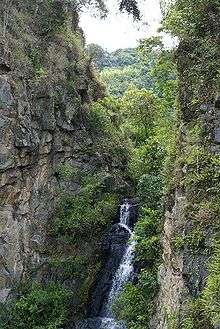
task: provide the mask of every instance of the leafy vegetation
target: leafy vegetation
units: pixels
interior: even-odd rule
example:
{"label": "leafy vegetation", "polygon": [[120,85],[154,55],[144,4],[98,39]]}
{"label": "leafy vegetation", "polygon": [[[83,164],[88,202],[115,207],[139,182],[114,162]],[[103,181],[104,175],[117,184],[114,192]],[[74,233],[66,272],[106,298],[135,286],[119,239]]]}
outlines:
{"label": "leafy vegetation", "polygon": [[220,318],[220,309],[219,305],[220,301],[220,274],[219,270],[220,266],[220,254],[219,239],[218,239],[215,245],[214,257],[213,258],[210,264],[209,269],[210,274],[209,275],[207,282],[207,284],[202,294],[202,304],[204,308],[206,317],[208,320],[212,325],[214,327],[219,324]]}
{"label": "leafy vegetation", "polygon": [[118,203],[117,196],[111,193],[108,193],[102,183],[101,177],[96,175],[90,176],[81,177],[80,184],[81,187],[79,192],[76,196],[68,195],[63,197],[58,214],[52,226],[52,233],[54,237],[61,237],[70,241],[80,241],[84,238],[88,239],[93,237],[93,229],[98,234],[103,231],[103,227],[105,227],[114,216],[116,212]]}
{"label": "leafy vegetation", "polygon": [[[219,236],[219,204],[218,200],[219,180],[219,155],[214,145],[213,136],[214,127],[208,119],[208,112],[214,116],[214,106],[215,94],[219,87],[219,52],[218,48],[219,30],[219,1],[208,1],[176,0],[166,11],[163,24],[164,30],[179,38],[180,44],[176,52],[176,57],[179,79],[179,129],[180,133],[176,142],[174,179],[172,185],[185,191],[186,201],[181,227],[173,237],[173,248],[177,253],[184,249],[187,259],[203,259],[203,269],[208,267],[208,259],[212,259],[209,271],[208,279],[200,274],[200,279],[204,280],[205,288],[201,287],[193,297],[189,298],[187,309],[180,309],[177,316],[181,323],[177,322],[183,329],[214,328],[219,322],[219,314],[217,305],[214,301],[218,301],[218,279],[214,268],[218,267],[218,256],[219,250],[213,246],[213,240],[218,246]],[[187,271],[186,283],[188,284],[188,278],[196,279],[194,264],[193,263]]]}
{"label": "leafy vegetation", "polygon": [[[137,195],[142,205],[139,220],[135,227],[136,254],[135,259],[138,270],[136,279],[126,285],[114,306],[115,316],[125,322],[128,329],[150,328],[150,321],[155,310],[155,300],[158,290],[157,273],[161,260],[161,230],[163,223],[163,210],[166,196],[173,202],[175,191],[181,191],[187,199],[182,221],[176,231],[174,226],[171,246],[174,253],[186,252],[189,258],[198,256],[211,260],[205,287],[189,300],[187,307],[178,313],[165,310],[169,328],[198,329],[216,328],[220,321],[220,276],[219,219],[220,213],[219,190],[220,186],[219,155],[213,146],[213,105],[219,85],[219,17],[220,9],[218,0],[175,0],[166,12],[163,23],[163,29],[179,39],[180,44],[175,52],[164,49],[159,37],[142,40],[138,48],[121,50],[109,53],[96,45],[89,45],[88,54],[100,71],[100,77],[107,85],[108,95],[93,104],[89,112],[75,113],[71,119],[77,123],[79,115],[83,116],[83,128],[90,134],[91,142],[81,152],[86,156],[94,157],[95,164],[83,171],[68,161],[63,161],[57,168],[57,179],[75,186],[74,193],[61,192],[61,201],[56,213],[48,228],[49,244],[46,251],[48,271],[53,273],[56,282],[48,285],[34,284],[18,292],[16,300],[1,308],[0,325],[6,329],[58,329],[64,326],[69,316],[70,302],[77,304],[72,312],[76,318],[83,314],[90,296],[90,291],[101,265],[100,252],[100,241],[115,217],[119,198],[123,195],[130,196]],[[46,1],[42,3],[44,16],[36,25],[38,35],[47,41],[57,37],[67,46],[71,56],[75,55],[74,63],[67,63],[67,56],[63,47],[58,55],[52,44],[44,49],[34,42],[22,28],[22,38],[28,49],[27,54],[18,43],[14,57],[21,67],[25,63],[33,74],[35,84],[42,85],[42,81],[49,76],[53,85],[56,78],[59,83],[54,100],[56,110],[62,108],[63,102],[62,85],[66,86],[72,107],[78,109],[85,96],[79,85],[79,76],[88,74],[88,56],[84,53],[83,39],[79,30],[70,31],[65,6],[58,1]],[[137,1],[119,1],[120,10],[126,10],[136,18],[140,17]],[[101,97],[96,87],[98,80],[94,77],[93,86],[88,86],[95,100]],[[66,280],[73,282],[74,296],[64,288]],[[26,16],[19,20],[17,12],[15,25],[12,30],[17,33],[18,22],[25,24]],[[55,73],[52,64],[55,57],[61,59]],[[106,12],[105,2],[96,1],[99,8]],[[90,68],[89,75],[95,74]],[[34,8],[30,3],[30,12]]]}
{"label": "leafy vegetation", "polygon": [[100,74],[101,78],[105,83],[107,85],[107,89],[110,95],[120,97],[125,93],[129,86],[134,86],[140,89],[151,89],[153,85],[152,76],[151,78],[150,72],[154,58],[152,55],[151,60],[147,61],[143,61],[141,57],[137,48],[120,49],[110,53],[101,47],[95,44],[88,45],[88,52],[96,67],[100,70]]}
{"label": "leafy vegetation", "polygon": [[154,299],[158,291],[157,273],[158,267],[161,262],[161,248],[160,235],[162,224],[162,215],[166,162],[171,150],[174,139],[175,129],[173,129],[173,134],[169,133],[175,122],[174,107],[174,100],[176,92],[175,67],[170,64],[172,57],[162,47],[159,54],[155,48],[151,48],[151,51],[145,53],[147,45],[142,43],[141,50],[141,55],[147,63],[151,63],[151,80],[154,81],[154,86],[151,90],[141,89],[137,85],[129,86],[121,97],[111,98],[111,102],[117,105],[117,110],[119,114],[119,118],[120,128],[131,145],[130,155],[127,167],[128,173],[136,188],[136,195],[138,195],[143,206],[140,211],[140,218],[135,228],[136,254],[136,262],[138,265],[139,273],[136,281],[127,285],[115,303],[114,308],[115,313],[118,319],[123,320],[126,324],[127,328],[148,328],[151,316],[155,310]]}
{"label": "leafy vegetation", "polygon": [[[127,13],[132,15],[134,19],[139,20],[141,15],[139,7],[139,1],[137,0],[119,0],[118,2],[119,10],[122,11],[126,11]],[[78,5],[84,6],[89,4],[90,5],[96,6],[98,9],[100,13],[100,10],[102,14],[106,15],[108,12],[105,1],[103,0],[95,0],[92,4],[90,0],[82,0],[84,1],[79,1]]]}
{"label": "leafy vegetation", "polygon": [[49,329],[58,329],[65,323],[69,315],[71,292],[58,284],[51,283],[47,286],[43,286],[37,283],[31,285],[27,285],[20,291],[21,297],[16,300],[5,305],[0,305],[0,322],[1,328],[9,329],[13,328],[18,329],[36,329],[40,328]]}
{"label": "leafy vegetation", "polygon": [[153,311],[154,307],[153,301],[158,288],[156,274],[148,271],[143,271],[139,276],[138,283],[135,285],[129,282],[127,285],[114,306],[114,311],[116,315],[119,319],[123,319],[130,328],[135,329],[148,328],[148,324]]}

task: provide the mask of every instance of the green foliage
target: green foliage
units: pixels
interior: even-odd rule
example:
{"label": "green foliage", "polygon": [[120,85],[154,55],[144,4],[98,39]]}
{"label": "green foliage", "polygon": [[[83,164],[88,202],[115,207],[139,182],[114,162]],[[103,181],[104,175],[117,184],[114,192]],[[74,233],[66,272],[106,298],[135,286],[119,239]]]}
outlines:
{"label": "green foliage", "polygon": [[110,53],[97,44],[89,44],[87,47],[87,51],[90,57],[98,68],[102,70],[106,68],[124,68],[128,66],[130,66],[138,62],[138,54],[136,48],[119,49]]}
{"label": "green foliage", "polygon": [[117,203],[117,199],[116,195],[104,191],[100,177],[96,175],[92,176],[86,176],[81,182],[82,186],[80,191],[76,196],[68,195],[64,196],[63,200],[62,200],[58,214],[54,222],[53,221],[52,233],[54,237],[60,237],[72,241],[82,241],[82,239],[88,239],[93,237],[94,229],[98,235],[103,230],[116,213]]}
{"label": "green foliage", "polygon": [[160,253],[161,248],[160,244],[159,225],[161,217],[160,213],[156,210],[148,208],[142,208],[142,212],[139,220],[135,227],[135,236],[134,238],[137,243],[136,246],[136,260],[141,261],[147,264],[147,266],[153,267],[156,266]]}
{"label": "green foliage", "polygon": [[80,59],[81,59],[86,56],[84,48],[83,40],[82,35],[78,32],[80,31],[74,31],[68,27],[66,27],[62,34],[64,38],[64,39],[73,50],[74,51],[74,55],[78,57],[78,60],[77,65],[79,65]]}
{"label": "green foliage", "polygon": [[41,8],[42,13],[41,14],[41,18],[39,22],[39,28],[40,34],[44,36],[45,35],[56,33],[61,31],[65,28],[67,19],[67,11],[65,7],[65,2],[61,3],[60,1],[54,0],[47,0],[42,3],[43,8]]}
{"label": "green foliage", "polygon": [[[218,199],[219,183],[219,156],[213,148],[212,123],[207,120],[209,108],[203,108],[202,104],[213,104],[216,92],[219,88],[219,46],[218,42],[219,30],[220,4],[218,0],[209,1],[201,0],[176,0],[169,7],[164,18],[164,30],[181,40],[175,55],[177,63],[179,80],[179,98],[180,108],[179,119],[180,133],[176,142],[175,159],[175,167],[174,176],[175,181],[174,188],[178,187],[183,190],[186,196],[187,206],[184,210],[183,219],[186,218],[187,222],[182,221],[185,235],[181,236],[176,232],[172,242],[176,252],[180,252],[183,247],[191,254],[211,256],[213,252],[212,241],[219,233],[219,203]],[[187,309],[182,309],[177,322],[178,328],[189,329],[212,329],[218,326],[220,321],[219,302],[219,250],[218,245],[210,266],[206,287],[197,299],[190,299]],[[190,270],[192,273],[195,269],[193,263]],[[203,263],[204,268],[209,265]]]}
{"label": "green foliage", "polygon": [[119,49],[110,53],[103,49],[97,45],[92,44],[88,46],[88,52],[91,58],[96,65],[99,69],[101,74],[101,78],[106,85],[107,85],[107,89],[110,95],[118,97],[122,96],[129,86],[134,86],[139,89],[152,89],[152,79],[149,74],[151,67],[151,60],[146,65],[140,58],[138,50],[137,48]]}
{"label": "green foliage", "polygon": [[160,36],[153,36],[155,37],[146,38],[148,39],[143,39],[140,41],[139,50],[144,60],[146,60],[147,59],[149,55],[151,55],[154,51],[163,49],[163,44]]}
{"label": "green foliage", "polygon": [[57,329],[64,325],[69,315],[69,305],[71,297],[70,291],[54,283],[51,283],[45,287],[36,283],[29,287],[22,292],[18,299],[8,305],[7,314],[4,314],[4,308],[2,314],[0,313],[1,318],[0,322],[3,326],[4,329],[12,329],[10,328],[19,329]]}
{"label": "green foliage", "polygon": [[205,0],[198,0],[194,1],[190,0],[178,0],[175,4],[171,6],[167,15],[165,18],[164,23],[165,30],[172,31],[173,35],[177,36],[182,39],[196,38],[207,34],[209,35],[214,32],[217,32],[218,26],[217,24],[218,22],[220,6],[218,0],[212,0],[208,2]]}
{"label": "green foliage", "polygon": [[220,320],[220,246],[219,239],[216,241],[218,241],[215,246],[215,252],[209,268],[210,273],[207,282],[206,286],[202,294],[202,301],[204,305],[206,316],[209,319],[213,326],[215,326],[219,324]]}
{"label": "green foliage", "polygon": [[191,300],[188,304],[186,309],[182,320],[181,321],[181,329],[214,329],[213,325],[204,313],[204,305],[201,298],[196,298],[198,299]]}
{"label": "green foliage", "polygon": [[132,148],[131,142],[128,137],[125,133],[122,126],[122,102],[119,100],[112,97],[105,97],[103,100],[93,103],[93,106],[90,112],[88,113],[87,122],[88,127],[91,131],[94,136],[94,140],[93,151],[98,152],[103,155],[104,159],[110,170],[112,170],[112,167],[125,171],[131,154]]}
{"label": "green foliage", "polygon": [[121,128],[120,127],[121,118],[120,111],[120,105],[121,107],[120,101],[112,97],[105,97],[105,98],[101,100],[94,103],[90,112],[88,115],[88,127],[96,134],[103,134],[112,136],[114,132]]}
{"label": "green foliage", "polygon": [[76,168],[71,165],[72,164],[67,163],[63,163],[59,166],[58,171],[59,175],[65,180],[67,180],[67,181],[72,179],[79,175],[80,175],[80,171]]}
{"label": "green foliage", "polygon": [[175,251],[179,251],[184,247],[185,243],[184,238],[180,235],[175,235],[174,237],[173,235],[172,241],[172,245]]}
{"label": "green foliage", "polygon": [[177,312],[170,313],[170,312],[166,310],[166,315],[167,329],[178,329],[178,316]]}
{"label": "green foliage", "polygon": [[[190,233],[186,235],[184,239],[185,241],[185,245],[186,245],[192,250],[197,253],[200,251],[200,252],[205,249],[205,237],[204,233],[201,228],[199,229],[195,228],[195,229],[190,231]],[[206,251],[208,251],[207,249]]]}
{"label": "green foliage", "polygon": [[80,256],[76,254],[77,255],[71,255],[66,257],[64,256],[57,257],[55,254],[55,256],[50,258],[49,260],[49,264],[54,270],[58,270],[61,274],[64,281],[72,277],[76,278],[80,276],[85,269],[86,261],[87,263],[87,258],[80,255]]}
{"label": "green foliage", "polygon": [[162,203],[163,189],[163,181],[161,176],[157,176],[148,174],[142,176],[139,182],[138,187],[138,193],[142,201],[145,205],[149,207],[156,208]]}
{"label": "green foliage", "polygon": [[125,132],[133,142],[135,146],[141,145],[146,142],[148,138],[152,135],[157,114],[158,106],[157,99],[154,94],[150,91],[143,89],[139,90],[138,88],[134,87],[128,89],[124,95],[122,99],[122,113],[124,122],[122,126]]}
{"label": "green foliage", "polygon": [[174,111],[177,92],[177,82],[178,84],[176,67],[173,62],[173,55],[172,51],[162,50],[157,58],[154,65],[150,73],[152,78],[154,82],[154,89],[157,94],[161,99],[164,110],[169,119],[172,125],[172,116],[174,115]]}
{"label": "green foliage", "polygon": [[110,95],[118,97],[123,96],[123,95],[129,87],[134,86],[140,89],[145,88],[151,88],[152,84],[152,80],[150,78],[148,73],[149,69],[141,64],[134,64],[123,67],[109,68],[105,68],[101,73],[101,78],[106,85],[107,85],[107,89]]}
{"label": "green foliage", "polygon": [[139,277],[138,284],[136,285],[129,283],[125,288],[122,293],[117,300],[114,306],[114,313],[116,314],[117,318],[123,320],[127,326],[131,329],[136,329],[149,328],[149,321],[152,313],[154,309],[153,300],[158,288],[157,279],[156,274],[152,272],[146,271],[142,271]]}
{"label": "green foliage", "polygon": [[76,305],[73,311],[76,318],[80,319],[85,311],[85,308],[89,301],[91,290],[101,263],[100,256],[100,241],[117,213],[118,201],[118,194],[114,191],[116,183],[110,184],[105,172],[101,172],[101,168],[96,171],[83,171],[78,168],[72,167],[68,162],[61,165],[58,172],[62,180],[76,183],[79,187],[78,191],[74,194],[68,193],[63,193],[60,204],[55,217],[50,224],[49,230],[50,236],[50,245],[48,248],[48,267],[52,272],[56,281],[62,283],[74,281],[74,300]]}
{"label": "green foliage", "polygon": [[193,145],[187,147],[184,159],[187,166],[187,173],[184,178],[184,184],[193,188],[198,188],[197,189],[201,190],[205,187],[214,189],[214,186],[218,185],[220,174],[216,169],[219,163],[220,159],[219,155],[210,155],[210,151],[205,145],[201,145],[197,146]]}
{"label": "green foliage", "polygon": [[[143,174],[144,175],[148,175],[146,174],[151,173],[152,175],[156,175],[161,171],[162,165],[163,160],[164,162],[165,154],[165,150],[162,145],[155,140],[155,138],[148,138],[145,143],[139,147],[135,148],[130,162],[129,163],[129,172],[132,177],[136,180],[144,180]],[[138,184],[141,185],[141,183]]]}
{"label": "green foliage", "polygon": [[[137,0],[120,0],[122,1],[118,1],[119,9],[119,10],[124,12],[124,11],[131,15],[132,15],[134,20],[139,20],[141,15],[139,7],[139,1]],[[108,11],[107,7],[106,9],[106,4],[104,0],[96,0],[91,2],[90,0],[82,0],[78,3],[77,4],[80,9],[80,6],[91,5],[97,9],[98,9],[99,13],[103,15],[104,17],[107,15]]]}
{"label": "green foliage", "polygon": [[213,0],[208,2],[205,0],[196,0],[198,1],[189,0],[185,1],[181,0],[177,0],[169,9],[164,21],[164,27],[165,31],[168,31],[179,38],[181,42],[178,55],[178,67],[183,79],[189,88],[187,102],[191,112],[186,114],[193,116],[194,112],[198,109],[198,105],[203,103],[215,97],[216,86],[219,86],[219,49],[218,44],[219,16],[219,0]]}

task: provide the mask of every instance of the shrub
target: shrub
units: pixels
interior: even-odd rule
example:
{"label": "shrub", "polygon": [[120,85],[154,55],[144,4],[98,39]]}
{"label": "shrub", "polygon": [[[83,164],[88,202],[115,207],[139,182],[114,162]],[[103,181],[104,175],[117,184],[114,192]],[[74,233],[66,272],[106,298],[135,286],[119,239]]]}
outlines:
{"label": "shrub", "polygon": [[142,215],[135,228],[135,239],[137,243],[136,246],[136,261],[142,261],[150,265],[156,265],[157,260],[160,253],[160,249],[161,249],[159,232],[158,225],[160,219],[160,215],[158,211],[147,208],[143,208],[142,211]]}
{"label": "shrub", "polygon": [[129,163],[129,172],[132,177],[136,180],[138,181],[143,175],[151,173],[151,174],[156,175],[161,171],[163,161],[165,156],[165,152],[162,146],[152,137],[152,138],[148,139],[142,146],[135,148],[134,153]]}
{"label": "shrub", "polygon": [[157,176],[149,174],[144,174],[141,178],[138,185],[138,192],[139,196],[146,207],[157,209],[158,206],[160,206],[163,193],[163,181],[161,176],[157,174]]}
{"label": "shrub", "polygon": [[158,236],[153,236],[147,239],[142,239],[141,243],[139,240],[139,243],[136,248],[136,255],[137,253],[136,259],[139,261],[143,261],[151,264],[157,261],[158,257],[158,255],[160,252],[161,247],[160,242],[160,237]]}
{"label": "shrub", "polygon": [[181,321],[181,329],[214,329],[214,327],[206,315],[204,311],[204,305],[201,298],[199,296],[199,298],[192,300],[188,303],[187,307],[183,315],[183,317]]}
{"label": "shrub", "polygon": [[11,303],[8,307],[8,312],[7,319],[3,320],[5,329],[9,328],[18,329],[55,329],[59,328],[64,325],[68,317],[69,313],[69,305],[71,297],[71,293],[66,289],[54,283],[51,283],[47,286],[42,286],[41,284],[35,283],[26,290],[16,301]]}
{"label": "shrub", "polygon": [[63,164],[59,165],[58,172],[61,177],[65,180],[67,180],[67,181],[72,179],[76,177],[79,173],[77,169],[78,168],[73,167],[71,164],[67,163],[61,163]]}
{"label": "shrub", "polygon": [[41,35],[45,35],[53,33],[59,32],[65,28],[67,19],[67,12],[65,8],[65,3],[63,3],[58,0],[47,0],[42,3],[43,8],[42,6],[41,18],[38,23],[39,23],[39,30]]}
{"label": "shrub", "polygon": [[78,242],[85,238],[92,238],[94,230],[98,234],[103,231],[115,214],[116,214],[118,202],[117,197],[114,193],[109,193],[104,191],[104,187],[102,185],[102,180],[100,176],[96,175],[93,176],[87,175],[84,178],[81,174],[81,189],[77,195],[64,195],[61,202],[57,215],[52,225],[51,229],[53,237],[64,238],[73,242]]}
{"label": "shrub", "polygon": [[94,230],[96,230],[97,235],[109,222],[109,221],[115,213],[117,205],[117,200],[115,196],[110,194],[106,194],[99,200],[95,201],[92,195],[88,195],[90,191],[83,191],[78,195],[74,197],[72,196],[68,196],[63,199],[63,204],[55,221],[52,228],[53,232],[57,236],[65,236],[67,239],[68,237],[73,241],[79,240],[85,237],[92,237]]}
{"label": "shrub", "polygon": [[206,287],[205,288],[202,295],[202,299],[204,306],[205,311],[207,316],[210,320],[213,326],[215,326],[219,324],[220,320],[220,243],[218,242],[215,247],[215,253],[210,265],[210,274],[208,278]]}
{"label": "shrub", "polygon": [[147,271],[143,271],[139,276],[139,280],[137,285],[131,284],[133,283],[128,283],[122,293],[118,298],[113,306],[113,310],[116,316],[119,320],[123,320],[129,329],[136,329],[149,328],[149,320],[154,308],[153,303],[153,299],[157,291],[158,287],[156,274]]}

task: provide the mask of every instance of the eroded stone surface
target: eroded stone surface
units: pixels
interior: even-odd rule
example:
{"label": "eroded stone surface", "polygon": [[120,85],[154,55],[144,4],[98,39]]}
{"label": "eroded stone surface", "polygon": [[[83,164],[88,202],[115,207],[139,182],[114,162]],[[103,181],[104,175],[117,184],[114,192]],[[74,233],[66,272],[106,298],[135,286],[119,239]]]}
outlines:
{"label": "eroded stone surface", "polygon": [[[69,183],[60,177],[58,173],[60,167],[65,161],[82,169],[93,168],[98,162],[98,156],[88,157],[84,154],[87,146],[93,143],[83,124],[83,111],[93,98],[91,92],[94,76],[91,72],[91,67],[87,58],[80,54],[80,59],[76,49],[60,36],[55,35],[49,40],[40,34],[41,28],[40,24],[45,22],[43,2],[40,2],[36,11],[36,18],[28,13],[28,1],[15,3],[11,8],[13,19],[9,23],[7,34],[7,40],[0,40],[0,301],[6,300],[13,285],[17,281],[29,271],[34,268],[41,270],[45,260],[43,253],[45,244],[47,223],[53,214],[60,196],[60,189],[74,193],[79,189],[79,185]],[[78,19],[76,13],[64,8],[68,16],[69,28],[74,33],[82,34],[78,26]],[[13,25],[24,13],[25,33]],[[34,60],[40,53],[39,65],[42,70],[42,77],[35,66]],[[80,69],[75,67],[80,60]],[[3,9],[3,4],[0,4],[0,13]],[[30,15],[27,21],[25,14]],[[29,40],[25,40],[26,32]],[[72,84],[70,89],[70,80]]]}

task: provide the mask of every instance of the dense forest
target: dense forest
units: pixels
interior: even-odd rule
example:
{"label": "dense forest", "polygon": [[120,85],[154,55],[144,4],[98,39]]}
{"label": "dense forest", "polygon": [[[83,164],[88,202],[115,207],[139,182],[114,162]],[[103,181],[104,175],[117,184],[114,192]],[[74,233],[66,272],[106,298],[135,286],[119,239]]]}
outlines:
{"label": "dense forest", "polygon": [[[84,35],[79,25],[80,8],[89,3],[56,0],[6,1],[0,4],[0,183],[0,254],[0,329],[220,329],[220,204],[219,200],[220,180],[220,46],[220,0],[177,0],[167,4],[161,1],[163,15],[162,30],[178,39],[178,44],[172,49],[166,48],[160,36],[142,39],[136,48],[120,49],[110,52],[95,44],[85,45]],[[109,273],[105,273],[112,250],[109,233],[117,234],[118,244],[124,239],[128,249],[134,246],[132,261],[132,276],[128,277],[111,305],[111,315],[104,318],[114,318],[114,322],[104,323],[102,313],[98,311],[96,316],[101,323],[91,321],[94,300],[103,294],[102,307],[120,265],[113,262]],[[138,216],[130,226],[123,222],[125,217],[119,208],[125,200],[131,200],[131,207],[138,206]],[[141,16],[137,1],[119,1],[119,10],[126,11],[139,20]],[[104,1],[94,1],[102,16],[108,15]],[[104,277],[107,283],[97,295],[98,288]],[[118,225],[118,216],[123,221]]]}

